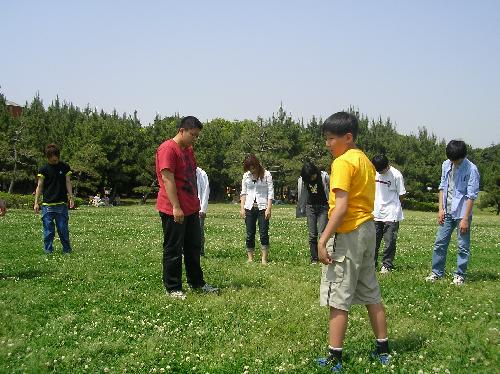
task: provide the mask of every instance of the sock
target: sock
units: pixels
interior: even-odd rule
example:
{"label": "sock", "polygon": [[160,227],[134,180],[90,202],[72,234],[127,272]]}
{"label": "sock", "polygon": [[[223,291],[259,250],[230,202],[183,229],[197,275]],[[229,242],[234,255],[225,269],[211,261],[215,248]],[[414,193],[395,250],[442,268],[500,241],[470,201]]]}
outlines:
{"label": "sock", "polygon": [[387,354],[389,353],[388,338],[384,338],[386,339],[376,339],[376,353],[380,355],[383,354]]}
{"label": "sock", "polygon": [[330,357],[334,358],[335,359],[339,362],[343,361],[342,360],[342,348],[337,348],[330,346],[329,347],[329,351]]}

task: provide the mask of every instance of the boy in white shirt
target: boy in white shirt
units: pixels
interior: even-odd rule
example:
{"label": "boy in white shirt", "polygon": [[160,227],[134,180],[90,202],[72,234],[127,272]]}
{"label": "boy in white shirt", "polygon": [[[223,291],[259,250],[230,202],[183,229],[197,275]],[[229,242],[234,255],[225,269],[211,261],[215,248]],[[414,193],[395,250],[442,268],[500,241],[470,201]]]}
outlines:
{"label": "boy in white shirt", "polygon": [[200,255],[204,256],[205,253],[204,248],[205,240],[204,229],[204,225],[208,204],[209,196],[210,192],[209,181],[208,177],[205,171],[198,166],[196,170],[197,184],[198,196],[200,203],[200,209],[199,213],[201,234],[201,248]]}
{"label": "boy in white shirt", "polygon": [[406,192],[402,174],[396,169],[389,165],[389,161],[385,155],[377,155],[371,160],[377,172],[375,179],[376,190],[375,195],[374,212],[373,212],[376,229],[375,266],[377,268],[377,263],[379,248],[383,237],[384,240],[384,249],[382,262],[381,273],[387,273],[393,270],[394,266],[393,263],[396,250],[396,244],[399,227],[399,222],[404,219],[401,203],[403,196]]}

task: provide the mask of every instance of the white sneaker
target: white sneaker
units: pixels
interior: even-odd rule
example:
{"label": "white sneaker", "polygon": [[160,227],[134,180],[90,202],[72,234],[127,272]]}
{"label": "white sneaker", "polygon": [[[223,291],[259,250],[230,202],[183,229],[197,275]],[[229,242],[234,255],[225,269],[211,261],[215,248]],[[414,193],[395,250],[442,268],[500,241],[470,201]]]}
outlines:
{"label": "white sneaker", "polygon": [[465,279],[461,276],[457,274],[455,274],[453,279],[452,284],[456,285],[457,286],[461,286],[465,283]]}
{"label": "white sneaker", "polygon": [[382,266],[380,272],[382,274],[386,274],[390,272],[391,270],[388,268],[384,266]]}
{"label": "white sneaker", "polygon": [[440,277],[439,276],[432,272],[430,275],[425,278],[426,281],[431,282],[435,282],[435,281],[440,279]]}
{"label": "white sneaker", "polygon": [[167,292],[167,295],[171,297],[172,298],[176,299],[185,300],[186,299],[186,295],[183,291],[177,290],[178,291]]}

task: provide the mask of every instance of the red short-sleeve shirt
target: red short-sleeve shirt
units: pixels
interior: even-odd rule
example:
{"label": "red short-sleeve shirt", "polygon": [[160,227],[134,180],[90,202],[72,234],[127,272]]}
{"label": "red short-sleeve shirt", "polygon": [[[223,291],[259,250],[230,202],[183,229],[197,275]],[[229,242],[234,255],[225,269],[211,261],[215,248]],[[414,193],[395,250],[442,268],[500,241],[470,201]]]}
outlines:
{"label": "red short-sleeve shirt", "polygon": [[200,208],[200,204],[197,194],[196,161],[192,147],[182,149],[174,140],[170,139],[161,144],[158,148],[156,154],[156,172],[159,186],[159,190],[156,207],[159,211],[173,216],[173,207],[167,195],[161,173],[162,170],[167,169],[173,173],[177,190],[177,194],[180,206],[186,216],[199,212]]}

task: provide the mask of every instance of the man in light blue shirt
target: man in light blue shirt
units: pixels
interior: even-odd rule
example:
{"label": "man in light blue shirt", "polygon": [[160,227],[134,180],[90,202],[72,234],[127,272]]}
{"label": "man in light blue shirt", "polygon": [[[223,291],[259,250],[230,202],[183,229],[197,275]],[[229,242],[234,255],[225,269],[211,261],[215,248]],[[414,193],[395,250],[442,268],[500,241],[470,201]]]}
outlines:
{"label": "man in light blue shirt", "polygon": [[452,232],[456,227],[458,244],[457,253],[457,269],[454,275],[453,284],[460,286],[464,284],[470,253],[470,226],[472,219],[472,213],[474,201],[478,197],[480,176],[476,165],[469,161],[466,157],[467,152],[466,145],[463,141],[451,140],[446,147],[446,154],[448,158],[442,165],[441,181],[439,187],[439,210],[438,219],[439,227],[434,246],[432,262],[432,272],[425,280],[433,282],[444,276],[447,252]]}

